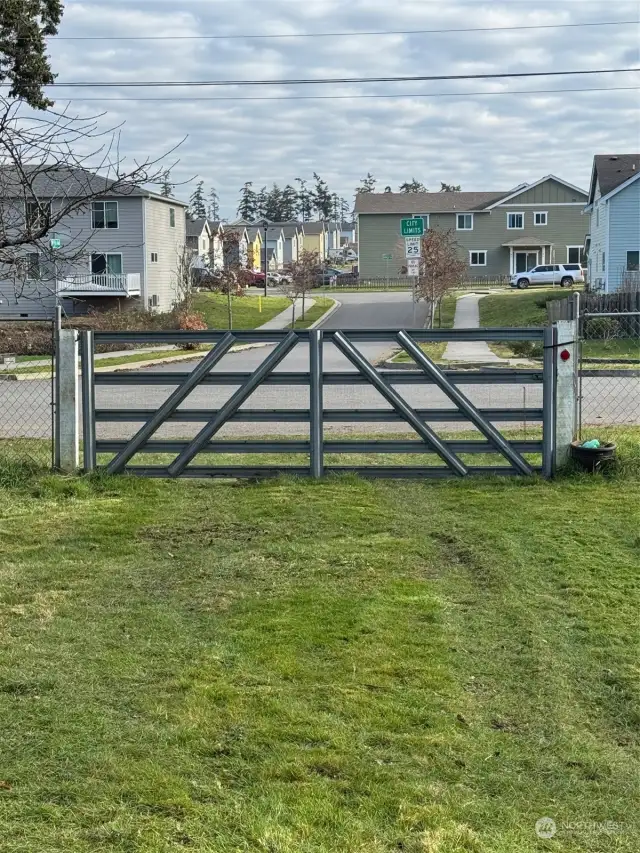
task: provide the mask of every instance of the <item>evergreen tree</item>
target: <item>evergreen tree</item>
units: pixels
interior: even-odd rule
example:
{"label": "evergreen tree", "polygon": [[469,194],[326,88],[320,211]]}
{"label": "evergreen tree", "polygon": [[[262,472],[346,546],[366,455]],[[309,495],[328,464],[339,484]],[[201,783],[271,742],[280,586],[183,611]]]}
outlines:
{"label": "evergreen tree", "polygon": [[349,216],[350,218],[351,210],[350,205],[346,199],[342,198],[340,200],[340,221],[342,226]]}
{"label": "evergreen tree", "polygon": [[255,192],[252,188],[253,186],[252,182],[246,182],[242,188],[240,199],[237,211],[239,218],[248,221],[254,221],[257,216],[257,197]]}
{"label": "evergreen tree", "polygon": [[8,81],[10,98],[20,98],[36,109],[46,109],[54,104],[42,92],[43,86],[53,83],[55,76],[51,70],[47,49],[46,38],[56,34],[63,14],[63,4],[60,0],[3,0],[0,4],[0,83]]}
{"label": "evergreen tree", "polygon": [[207,212],[203,188],[204,186],[204,181],[200,180],[190,198],[188,213],[189,217],[193,220],[207,217]]}
{"label": "evergreen tree", "polygon": [[429,191],[422,183],[418,181],[414,178],[412,178],[411,181],[403,183],[399,188],[399,192],[404,193],[420,193]]}
{"label": "evergreen tree", "polygon": [[208,217],[210,221],[219,221],[220,217],[220,206],[218,193],[214,187],[212,187],[209,194]]}
{"label": "evergreen tree", "polygon": [[307,188],[307,181],[300,178],[295,178],[296,182],[299,183],[298,198],[298,213],[303,222],[309,221],[313,204],[313,195]]}
{"label": "evergreen tree", "polygon": [[313,177],[315,181],[315,189],[313,193],[313,206],[317,213],[320,219],[327,220],[331,219],[332,209],[332,198],[326,182],[319,177],[318,173],[314,172]]}
{"label": "evergreen tree", "polygon": [[281,221],[286,221],[295,220],[297,215],[298,201],[298,195],[294,187],[289,184],[287,184],[282,191],[281,198]]}
{"label": "evergreen tree", "polygon": [[441,187],[440,192],[461,192],[461,185],[451,185],[441,181]]}
{"label": "evergreen tree", "polygon": [[263,186],[259,192],[256,197],[256,217],[260,219],[267,218],[266,213],[268,194],[266,186]]}
{"label": "evergreen tree", "polygon": [[376,180],[371,173],[367,173],[367,175],[362,181],[360,186],[356,188],[355,192],[356,194],[365,193],[371,193],[375,191],[375,186],[377,182],[377,178]]}
{"label": "evergreen tree", "polygon": [[270,221],[282,221],[282,192],[276,183],[274,183],[270,191],[267,192],[265,198],[264,217]]}
{"label": "evergreen tree", "polygon": [[331,216],[333,221],[339,225],[340,223],[341,214],[340,199],[335,192],[331,197]]}
{"label": "evergreen tree", "polygon": [[170,171],[168,170],[163,173],[161,181],[161,186],[160,193],[163,197],[170,198],[172,195],[174,187],[170,179]]}

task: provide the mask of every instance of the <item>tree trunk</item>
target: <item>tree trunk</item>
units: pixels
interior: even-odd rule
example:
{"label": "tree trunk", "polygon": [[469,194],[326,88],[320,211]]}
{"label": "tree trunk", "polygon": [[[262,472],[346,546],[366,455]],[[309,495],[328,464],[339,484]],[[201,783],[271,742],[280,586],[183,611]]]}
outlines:
{"label": "tree trunk", "polygon": [[231,286],[231,282],[229,282],[227,290],[227,297],[228,319],[228,329],[231,330],[232,328],[232,307]]}

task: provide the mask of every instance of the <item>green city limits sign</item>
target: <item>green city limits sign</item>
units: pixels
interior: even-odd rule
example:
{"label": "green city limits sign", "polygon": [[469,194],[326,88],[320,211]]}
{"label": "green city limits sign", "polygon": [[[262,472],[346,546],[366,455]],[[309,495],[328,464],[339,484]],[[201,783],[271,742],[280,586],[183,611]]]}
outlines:
{"label": "green city limits sign", "polygon": [[401,220],[401,235],[404,237],[421,237],[424,233],[424,221],[422,217],[418,218],[404,219]]}

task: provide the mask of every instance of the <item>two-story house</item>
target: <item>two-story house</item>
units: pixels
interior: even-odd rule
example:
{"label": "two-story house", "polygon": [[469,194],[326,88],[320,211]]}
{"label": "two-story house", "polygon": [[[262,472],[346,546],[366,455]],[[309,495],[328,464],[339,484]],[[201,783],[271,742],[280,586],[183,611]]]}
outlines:
{"label": "two-story house", "polygon": [[[0,201],[7,221],[21,217],[40,216],[66,208],[71,198],[84,199],[89,190],[94,197],[58,221],[44,242],[24,246],[25,278],[17,289],[15,277],[0,269],[0,313],[8,316],[45,317],[52,315],[56,305],[62,305],[67,313],[86,312],[90,307],[99,308],[133,305],[160,311],[170,310],[178,297],[177,275],[186,240],[185,203],[137,186],[116,187],[112,192],[113,180],[79,169],[60,168],[43,170],[32,183],[32,197],[26,198],[19,182]],[[2,186],[11,188],[15,182],[4,180]]]}
{"label": "two-story house", "polygon": [[587,210],[591,220],[590,234],[587,238],[589,281],[591,287],[608,293],[627,287],[637,288],[640,284],[640,154],[625,154],[621,155],[598,155],[594,158]]}
{"label": "two-story house", "polygon": [[282,227],[278,225],[269,227],[267,231],[267,240],[266,244],[268,257],[273,257],[274,265],[273,269],[282,269],[284,265],[284,259],[285,239]]}
{"label": "two-story house", "polygon": [[[357,195],[355,210],[357,215],[359,270],[363,277],[386,277],[389,264],[397,276],[406,268],[405,247],[401,234],[401,219],[421,216],[425,228],[450,231],[454,234],[460,257],[467,263],[467,279],[505,277],[543,263],[581,262],[588,222],[583,212],[588,193],[551,174],[532,184],[523,184],[511,191],[414,193],[366,193]],[[392,263],[385,258],[392,254]]]}

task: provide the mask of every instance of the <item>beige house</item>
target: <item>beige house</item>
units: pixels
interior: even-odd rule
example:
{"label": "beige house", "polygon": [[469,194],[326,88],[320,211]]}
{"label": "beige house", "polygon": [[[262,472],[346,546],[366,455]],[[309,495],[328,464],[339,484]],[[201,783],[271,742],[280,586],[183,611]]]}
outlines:
{"label": "beige house", "polygon": [[303,247],[305,251],[313,252],[318,254],[319,260],[324,261],[326,257],[326,227],[324,222],[304,222],[302,225],[304,230],[303,239]]}

